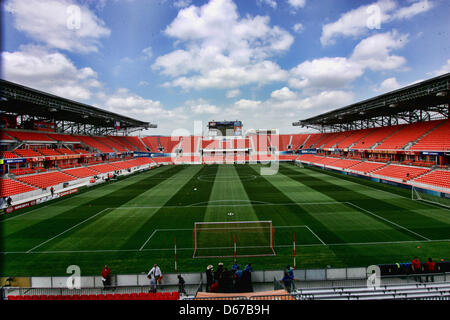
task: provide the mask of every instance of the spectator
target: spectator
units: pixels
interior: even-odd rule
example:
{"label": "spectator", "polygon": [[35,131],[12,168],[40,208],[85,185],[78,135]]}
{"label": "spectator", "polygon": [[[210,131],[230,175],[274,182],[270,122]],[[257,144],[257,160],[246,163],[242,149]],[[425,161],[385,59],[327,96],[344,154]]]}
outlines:
{"label": "spectator", "polygon": [[224,268],[224,270],[222,274],[222,281],[221,283],[222,287],[220,291],[223,292],[227,293],[231,293],[234,291],[233,288],[233,273],[232,271],[227,269],[228,268]]}
{"label": "spectator", "polygon": [[154,264],[153,268],[150,270],[147,276],[149,279],[154,277],[155,281],[160,282],[160,279],[162,279],[162,274],[160,269],[158,265],[156,264]]}
{"label": "spectator", "polygon": [[243,292],[242,289],[242,281],[243,271],[239,268],[241,267],[237,266],[235,271],[234,274],[234,287],[236,292]]}
{"label": "spectator", "polygon": [[294,272],[294,268],[289,265],[287,265],[287,269],[288,273],[292,280],[291,283],[292,288],[290,289],[294,290],[296,289],[295,286]]}
{"label": "spectator", "polygon": [[8,197],[7,200],[7,207],[10,207],[12,205],[12,201],[11,197]]}
{"label": "spectator", "polygon": [[248,264],[247,266],[243,272],[242,279],[242,288],[243,292],[253,292],[252,282],[251,277],[251,273],[252,267],[248,268]]}
{"label": "spectator", "polygon": [[239,263],[238,265],[237,260],[232,266],[231,270],[232,270],[233,273],[235,273],[238,268],[239,270]]}
{"label": "spectator", "polygon": [[210,290],[209,292],[214,293],[215,293],[219,292],[219,286],[218,282],[215,282],[211,285]]}
{"label": "spectator", "polygon": [[219,262],[218,265],[217,269],[214,274],[214,279],[217,283],[218,282],[222,275],[223,269],[223,263]]}
{"label": "spectator", "polygon": [[54,195],[54,190],[53,186],[50,188],[51,195],[52,199]]}
{"label": "spectator", "polygon": [[185,290],[185,281],[181,275],[178,275],[178,292],[181,294],[179,295],[183,294],[187,294]]}
{"label": "spectator", "polygon": [[[415,256],[411,263],[412,273],[415,274],[420,274],[421,272],[421,263],[417,256]],[[422,280],[420,276],[416,276],[415,275],[414,280],[418,282],[422,282]]]}
{"label": "spectator", "polygon": [[[425,264],[425,268],[427,272],[428,273],[434,273],[436,268],[436,262],[432,261],[432,258],[428,258],[428,260]],[[433,281],[434,283],[434,276],[432,275],[427,275],[426,278],[426,282],[428,282],[430,278],[432,283]]]}
{"label": "spectator", "polygon": [[213,267],[212,265],[208,265],[206,269],[206,292],[210,292],[210,288],[213,283],[214,283],[214,276]]}
{"label": "spectator", "polygon": [[157,291],[156,279],[152,276],[150,276],[150,288],[149,292],[152,293],[156,293]]}
{"label": "spectator", "polygon": [[103,285],[104,289],[108,289],[111,285],[111,274],[110,276],[111,271],[109,267],[106,264],[101,273]]}
{"label": "spectator", "polygon": [[289,292],[291,292],[292,284],[292,279],[289,275],[288,271],[286,269],[284,272],[284,275],[281,281],[284,285],[285,289]]}

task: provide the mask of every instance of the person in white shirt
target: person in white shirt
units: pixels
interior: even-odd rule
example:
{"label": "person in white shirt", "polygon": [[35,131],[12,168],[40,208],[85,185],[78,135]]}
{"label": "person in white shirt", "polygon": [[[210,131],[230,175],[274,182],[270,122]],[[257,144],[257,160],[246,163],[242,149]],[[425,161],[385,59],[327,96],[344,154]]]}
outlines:
{"label": "person in white shirt", "polygon": [[156,282],[157,281],[158,281],[162,274],[160,269],[158,265],[156,264],[154,264],[153,268],[150,270],[147,276],[150,279],[154,278]]}

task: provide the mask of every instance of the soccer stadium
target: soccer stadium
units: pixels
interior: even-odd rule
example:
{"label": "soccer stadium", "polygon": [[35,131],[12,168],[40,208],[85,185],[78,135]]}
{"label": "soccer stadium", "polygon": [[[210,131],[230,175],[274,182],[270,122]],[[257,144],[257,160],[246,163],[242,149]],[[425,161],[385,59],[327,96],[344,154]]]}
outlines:
{"label": "soccer stadium", "polygon": [[200,131],[189,135],[159,134],[161,123],[85,103],[6,79],[0,80],[1,263],[0,276],[3,300],[18,300],[337,300],[412,299],[449,300],[450,291],[450,72],[307,117],[285,118],[292,133],[281,133],[269,123],[260,123],[260,129],[247,130],[245,118],[217,120],[211,117]]}

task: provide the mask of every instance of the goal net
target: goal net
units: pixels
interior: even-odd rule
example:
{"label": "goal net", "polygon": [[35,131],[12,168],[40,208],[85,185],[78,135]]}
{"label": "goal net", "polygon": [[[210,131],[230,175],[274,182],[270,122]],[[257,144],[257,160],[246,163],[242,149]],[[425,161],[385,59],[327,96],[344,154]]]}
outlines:
{"label": "goal net", "polygon": [[235,221],[233,222],[196,222],[194,226],[194,258],[240,257],[276,255],[273,248],[273,229],[271,221]]}
{"label": "goal net", "polygon": [[412,199],[415,200],[422,201],[445,207],[450,209],[450,195],[449,193],[437,192],[435,194],[431,194],[427,192],[421,190],[413,186],[412,189]]}
{"label": "goal net", "polygon": [[297,167],[304,168],[304,164],[298,160],[297,160],[295,161],[294,162],[294,163]]}

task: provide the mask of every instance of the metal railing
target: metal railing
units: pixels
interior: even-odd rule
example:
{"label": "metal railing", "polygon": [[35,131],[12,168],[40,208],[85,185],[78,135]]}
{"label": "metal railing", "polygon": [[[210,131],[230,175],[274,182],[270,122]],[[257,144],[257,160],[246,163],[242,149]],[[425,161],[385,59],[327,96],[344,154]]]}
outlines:
{"label": "metal railing", "polygon": [[[150,292],[150,286],[109,286],[111,287],[99,288],[82,288],[78,289],[58,288],[34,288],[12,287],[1,287],[2,294],[4,299],[11,295],[19,295],[21,296],[30,295],[94,295],[117,294],[148,293]],[[157,292],[171,292],[178,291],[178,287],[171,285],[157,285]],[[198,291],[197,285],[185,285],[186,296],[195,296]]]}

